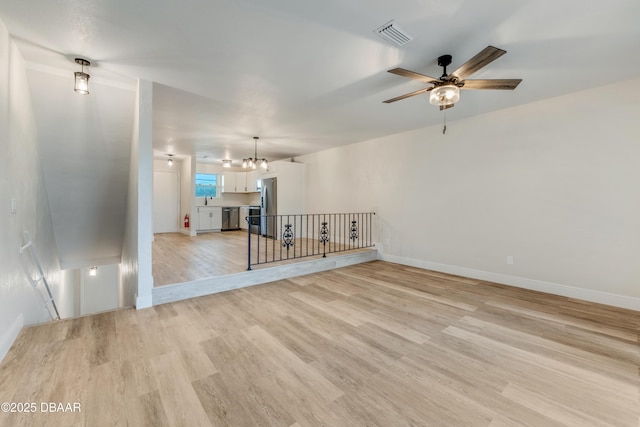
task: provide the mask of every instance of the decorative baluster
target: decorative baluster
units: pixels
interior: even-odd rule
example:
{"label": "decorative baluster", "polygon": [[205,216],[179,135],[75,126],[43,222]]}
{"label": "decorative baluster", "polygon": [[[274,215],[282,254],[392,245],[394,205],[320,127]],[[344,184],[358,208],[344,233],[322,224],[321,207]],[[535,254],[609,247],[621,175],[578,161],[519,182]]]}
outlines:
{"label": "decorative baluster", "polygon": [[289,251],[290,247],[294,245],[294,237],[293,233],[291,229],[291,224],[285,224],[285,228],[282,235],[282,247],[286,247],[287,253],[287,260],[289,257]]}
{"label": "decorative baluster", "polygon": [[[247,270],[251,270],[251,223],[249,220],[248,232],[248,236],[247,247],[248,251],[247,256],[248,262],[248,266]],[[259,262],[259,257],[258,260]]]}
{"label": "decorative baluster", "polygon": [[[256,216],[259,226],[258,233],[255,237],[255,243],[250,228],[247,233],[247,270],[251,270],[253,265],[276,262],[281,260],[306,257],[320,254],[320,244],[322,244],[322,257],[326,258],[327,253],[341,252],[364,247],[371,247],[376,245],[372,242],[372,224],[375,213],[330,213],[325,214]],[[296,251],[296,235],[299,242],[297,247],[301,250]],[[300,224],[296,223],[300,216]],[[304,239],[300,244],[300,239]]]}
{"label": "decorative baluster", "polygon": [[320,242],[322,242],[323,246],[323,257],[326,257],[326,244],[329,240],[329,231],[327,226],[327,222],[322,222],[322,226],[320,232]]}
{"label": "decorative baluster", "polygon": [[352,220],[351,222],[350,235],[351,240],[355,242],[358,238],[358,231],[357,222],[356,220]]}

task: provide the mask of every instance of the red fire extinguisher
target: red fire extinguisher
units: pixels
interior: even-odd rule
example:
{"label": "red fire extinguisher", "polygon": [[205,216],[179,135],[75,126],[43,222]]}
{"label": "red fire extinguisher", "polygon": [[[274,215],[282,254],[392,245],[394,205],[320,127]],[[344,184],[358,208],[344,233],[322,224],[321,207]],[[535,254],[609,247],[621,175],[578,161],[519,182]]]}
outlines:
{"label": "red fire extinguisher", "polygon": [[187,213],[184,218],[184,228],[189,228],[190,220],[189,216]]}

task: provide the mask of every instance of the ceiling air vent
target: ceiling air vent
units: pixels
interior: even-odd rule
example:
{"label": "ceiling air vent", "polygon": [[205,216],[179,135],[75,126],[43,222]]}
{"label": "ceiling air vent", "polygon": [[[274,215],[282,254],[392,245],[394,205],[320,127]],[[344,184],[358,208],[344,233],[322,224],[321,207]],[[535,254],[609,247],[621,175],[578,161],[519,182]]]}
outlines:
{"label": "ceiling air vent", "polygon": [[381,37],[396,46],[402,46],[408,43],[413,40],[413,37],[404,31],[395,24],[393,20],[392,20],[387,23],[373,31]]}

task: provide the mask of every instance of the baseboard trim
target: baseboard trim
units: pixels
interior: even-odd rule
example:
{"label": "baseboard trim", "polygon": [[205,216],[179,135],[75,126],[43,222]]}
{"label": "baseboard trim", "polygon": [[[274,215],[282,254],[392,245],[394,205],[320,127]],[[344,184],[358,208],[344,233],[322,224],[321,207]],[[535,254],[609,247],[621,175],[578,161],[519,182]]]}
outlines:
{"label": "baseboard trim", "polygon": [[192,233],[190,228],[185,228],[181,227],[179,231],[182,234],[188,236],[192,236]]}
{"label": "baseboard trim", "polygon": [[22,313],[11,323],[7,329],[0,337],[0,361],[1,363],[8,352],[18,336],[24,325],[24,318]]}
{"label": "baseboard trim", "polygon": [[138,309],[143,309],[152,307],[152,295],[148,295],[140,296],[136,295],[136,301],[135,308]]}
{"label": "baseboard trim", "polygon": [[381,260],[400,264],[415,267],[472,278],[547,293],[607,305],[633,310],[640,311],[640,298],[569,286],[545,281],[501,274],[463,267],[392,255],[387,255],[380,253],[378,258]]}

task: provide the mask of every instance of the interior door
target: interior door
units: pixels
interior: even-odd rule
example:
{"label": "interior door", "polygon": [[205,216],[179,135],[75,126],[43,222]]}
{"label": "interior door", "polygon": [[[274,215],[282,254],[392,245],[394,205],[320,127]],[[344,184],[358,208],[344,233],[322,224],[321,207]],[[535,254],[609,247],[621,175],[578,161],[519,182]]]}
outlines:
{"label": "interior door", "polygon": [[169,171],[154,171],[153,190],[153,233],[179,232],[179,213],[179,177],[177,172]]}

